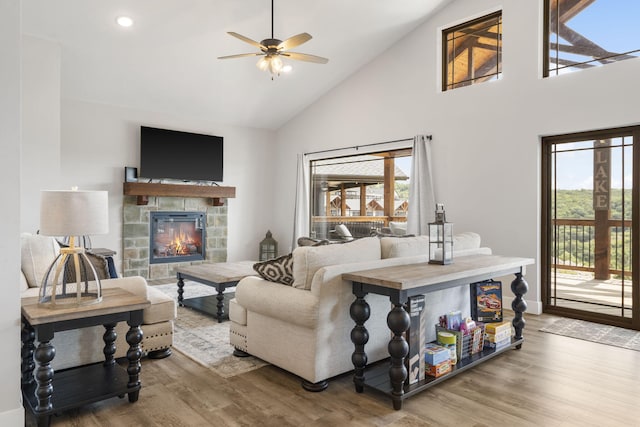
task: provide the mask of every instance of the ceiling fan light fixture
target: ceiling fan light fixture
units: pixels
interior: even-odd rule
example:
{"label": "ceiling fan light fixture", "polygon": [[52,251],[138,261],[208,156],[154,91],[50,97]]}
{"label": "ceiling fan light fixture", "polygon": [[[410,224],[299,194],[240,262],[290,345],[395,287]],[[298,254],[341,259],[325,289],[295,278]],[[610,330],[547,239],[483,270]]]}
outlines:
{"label": "ceiling fan light fixture", "polygon": [[280,57],[276,55],[266,55],[259,60],[255,65],[262,71],[269,71],[273,75],[278,75],[282,72],[288,72],[293,68],[289,65],[285,65]]}
{"label": "ceiling fan light fixture", "polygon": [[269,67],[269,62],[268,57],[262,57],[256,64],[257,67],[262,71],[266,71]]}
{"label": "ceiling fan light fixture", "polygon": [[278,56],[272,56],[270,62],[269,67],[271,74],[280,74],[284,64],[283,65],[282,59]]}
{"label": "ceiling fan light fixture", "polygon": [[245,53],[218,57],[218,59],[226,59],[257,56],[263,56],[255,65],[262,71],[269,71],[273,78],[281,73],[287,73],[292,70],[292,66],[283,64],[281,56],[283,56],[290,60],[296,60],[322,64],[329,62],[327,58],[296,52],[290,52],[289,50],[309,41],[313,37],[307,33],[300,33],[283,41],[274,37],[273,33],[273,0],[271,1],[271,38],[267,38],[259,42],[237,33],[233,32],[228,32],[228,34],[249,44],[259,49],[259,53]]}

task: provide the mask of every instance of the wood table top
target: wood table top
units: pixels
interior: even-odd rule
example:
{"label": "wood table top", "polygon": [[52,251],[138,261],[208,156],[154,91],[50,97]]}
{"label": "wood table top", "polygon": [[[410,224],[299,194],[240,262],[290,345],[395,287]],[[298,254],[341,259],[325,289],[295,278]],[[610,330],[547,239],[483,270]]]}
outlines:
{"label": "wood table top", "polygon": [[240,261],[236,262],[216,263],[205,263],[176,268],[175,272],[218,283],[224,283],[238,281],[245,277],[249,276],[258,275],[252,267],[257,261]]}
{"label": "wood table top", "polygon": [[507,257],[498,255],[472,255],[453,259],[453,264],[441,265],[423,263],[393,266],[347,273],[342,275],[342,279],[400,290],[406,290],[418,287],[438,284],[486,274],[514,269],[528,265],[534,264],[534,258]]}
{"label": "wood table top", "polygon": [[32,326],[62,321],[79,319],[86,317],[111,314],[142,309],[150,306],[150,302],[145,298],[121,288],[108,288],[102,290],[102,302],[80,306],[76,306],[64,307],[59,305],[55,307],[38,304],[39,297],[22,298],[21,302],[22,314]]}

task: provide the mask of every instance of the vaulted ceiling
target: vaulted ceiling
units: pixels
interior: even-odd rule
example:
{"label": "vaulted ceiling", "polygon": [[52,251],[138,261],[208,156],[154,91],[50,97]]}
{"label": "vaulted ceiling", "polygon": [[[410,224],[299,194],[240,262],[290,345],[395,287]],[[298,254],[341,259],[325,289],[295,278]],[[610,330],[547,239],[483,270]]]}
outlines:
{"label": "vaulted ceiling", "polygon": [[[62,97],[146,110],[187,115],[224,124],[271,129],[277,129],[328,91],[355,72],[425,21],[440,8],[456,0],[275,0],[274,37],[282,40],[305,31],[314,38],[293,50],[329,58],[329,63],[324,65],[292,61],[293,71],[272,80],[268,72],[260,71],[255,65],[257,58],[218,60],[218,56],[255,52],[254,47],[228,35],[229,30],[258,41],[271,37],[271,2],[267,0],[61,0],[52,1],[22,0],[23,33],[57,43],[61,53]],[[134,26],[122,29],[114,21],[119,14],[133,17]]]}

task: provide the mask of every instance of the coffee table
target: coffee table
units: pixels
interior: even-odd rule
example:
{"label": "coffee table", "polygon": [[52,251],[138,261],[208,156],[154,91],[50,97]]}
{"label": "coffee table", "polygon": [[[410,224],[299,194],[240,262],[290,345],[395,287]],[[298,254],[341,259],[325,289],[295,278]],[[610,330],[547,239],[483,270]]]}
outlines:
{"label": "coffee table", "polygon": [[[52,414],[116,396],[121,397],[128,393],[128,399],[132,403],[138,400],[141,383],[139,379],[141,350],[140,345],[143,335],[140,325],[143,319],[143,309],[151,305],[147,299],[120,288],[102,289],[103,300],[99,303],[79,307],[59,308],[54,309],[39,305],[37,297],[25,298],[21,300],[22,320],[22,376],[21,380],[24,404],[37,418],[38,426],[49,426]],[[55,374],[51,364],[56,352],[52,341],[56,332],[87,327],[104,324],[104,362],[65,370]],[[115,325],[121,321],[126,321],[130,327],[125,339],[130,346],[127,353],[128,365],[126,369],[115,362],[116,338]]]}
{"label": "coffee table", "polygon": [[[189,307],[199,311],[213,316],[217,319],[219,323],[228,318],[228,301],[235,295],[232,293],[224,293],[225,289],[236,286],[239,281],[245,277],[258,274],[253,269],[254,261],[238,261],[240,262],[217,263],[205,263],[184,267],[180,267],[176,269],[177,276],[178,298],[179,305]],[[185,286],[184,279],[190,280],[210,286],[216,289],[217,295],[190,298],[188,299],[184,298]]]}

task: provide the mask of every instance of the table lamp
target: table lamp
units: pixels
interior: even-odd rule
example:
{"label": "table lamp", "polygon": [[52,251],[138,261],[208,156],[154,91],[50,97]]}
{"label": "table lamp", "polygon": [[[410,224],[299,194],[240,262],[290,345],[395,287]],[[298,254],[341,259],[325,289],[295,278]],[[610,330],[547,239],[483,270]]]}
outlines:
{"label": "table lamp", "polygon": [[40,234],[69,238],[69,247],[59,249],[60,253],[46,272],[40,291],[39,304],[54,308],[61,308],[85,305],[101,302],[102,296],[101,284],[97,272],[85,253],[84,246],[75,246],[76,237],[108,233],[108,191],[81,191],[74,187],[71,191],[41,191]]}

